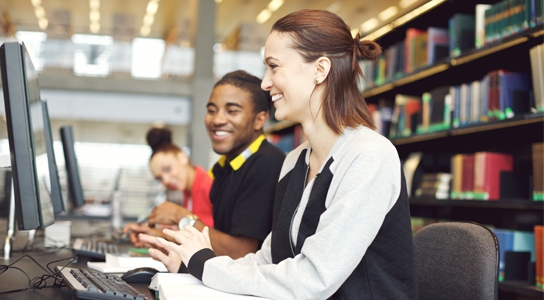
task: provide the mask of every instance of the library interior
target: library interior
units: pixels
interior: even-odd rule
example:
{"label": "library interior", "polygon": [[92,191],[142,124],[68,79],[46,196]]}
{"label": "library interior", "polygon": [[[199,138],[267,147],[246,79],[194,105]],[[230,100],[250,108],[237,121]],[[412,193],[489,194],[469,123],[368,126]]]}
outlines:
{"label": "library interior", "polygon": [[[515,300],[544,299],[544,16],[542,0],[388,0],[380,1],[330,0],[79,0],[0,0],[0,66],[1,70],[0,141],[0,237],[2,241],[0,269],[0,299],[115,299],[122,296],[132,299],[266,299],[251,295],[235,295],[207,287],[189,274],[169,274],[166,266],[150,257],[147,247],[131,243],[127,224],[145,225],[154,210],[167,201],[192,210],[191,194],[167,184],[149,168],[156,153],[145,136],[151,128],[168,128],[171,140],[195,167],[211,172],[223,156],[215,152],[205,120],[213,87],[224,75],[240,69],[262,80],[265,75],[264,47],[274,23],[290,13],[304,9],[328,10],[345,21],[354,37],[377,42],[384,52],[375,60],[358,60],[363,77],[357,84],[376,126],[375,131],[389,140],[399,154],[408,197],[419,299],[484,299]],[[273,107],[263,128],[265,140],[287,154],[309,140],[300,123],[275,119]],[[195,225],[195,219],[183,218],[174,223]]]}

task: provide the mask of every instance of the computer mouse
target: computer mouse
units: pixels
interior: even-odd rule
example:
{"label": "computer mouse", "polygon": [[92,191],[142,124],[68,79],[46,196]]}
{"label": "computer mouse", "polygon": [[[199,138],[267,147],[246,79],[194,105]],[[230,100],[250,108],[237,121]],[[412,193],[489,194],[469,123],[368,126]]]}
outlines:
{"label": "computer mouse", "polygon": [[128,283],[150,283],[152,278],[155,274],[159,272],[159,271],[153,268],[149,267],[139,267],[141,268],[136,268],[128,271],[121,276],[121,279]]}

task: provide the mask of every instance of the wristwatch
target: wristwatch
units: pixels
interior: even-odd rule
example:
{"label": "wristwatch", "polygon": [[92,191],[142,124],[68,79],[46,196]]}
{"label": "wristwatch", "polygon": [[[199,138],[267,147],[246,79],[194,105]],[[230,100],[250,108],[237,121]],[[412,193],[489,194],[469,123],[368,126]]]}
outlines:
{"label": "wristwatch", "polygon": [[179,227],[179,229],[184,229],[186,226],[191,225],[189,226],[194,226],[194,225],[199,218],[194,214],[190,213],[188,214],[180,220],[178,225]]}

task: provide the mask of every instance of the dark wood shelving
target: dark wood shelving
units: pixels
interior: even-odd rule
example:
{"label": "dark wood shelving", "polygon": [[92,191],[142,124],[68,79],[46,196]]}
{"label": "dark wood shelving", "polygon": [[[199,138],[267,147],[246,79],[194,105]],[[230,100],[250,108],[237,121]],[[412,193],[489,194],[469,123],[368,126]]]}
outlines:
{"label": "dark wood shelving", "polygon": [[445,200],[430,198],[414,198],[410,199],[410,205],[427,206],[457,207],[475,208],[473,207],[484,208],[489,208],[511,210],[532,210],[544,212],[544,202],[540,201],[533,201],[526,199],[503,199],[495,201],[473,200],[450,200],[452,199]]}
{"label": "dark wood shelving", "polygon": [[519,281],[503,281],[499,283],[499,291],[505,295],[500,298],[500,300],[519,299],[524,299],[526,300],[531,299],[535,299],[540,300],[544,299],[544,289],[529,284],[525,282]]}
{"label": "dark wood shelving", "polygon": [[500,43],[487,45],[480,49],[475,49],[459,57],[450,59],[447,63],[440,63],[425,68],[389,83],[362,92],[362,94],[365,99],[377,96],[385,93],[399,87],[407,85],[449,70],[486,57],[492,54],[507,50],[518,45],[528,43],[537,40],[541,40],[540,36],[544,34],[544,25],[539,26],[506,38]]}
{"label": "dark wood shelving", "polygon": [[491,131],[516,127],[520,126],[540,123],[544,123],[544,113],[518,115],[513,118],[500,121],[493,121],[486,123],[481,123],[438,132],[428,133],[402,138],[393,139],[392,142],[395,146],[399,146],[418,143],[424,141],[430,141],[442,139],[452,136],[459,136]]}

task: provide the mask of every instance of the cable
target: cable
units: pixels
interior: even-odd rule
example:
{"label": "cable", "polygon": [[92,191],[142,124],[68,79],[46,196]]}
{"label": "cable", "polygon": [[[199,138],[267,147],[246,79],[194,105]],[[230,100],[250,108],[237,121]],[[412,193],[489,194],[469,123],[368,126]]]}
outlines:
{"label": "cable", "polygon": [[[27,278],[28,282],[26,286],[22,289],[13,290],[2,292],[1,291],[0,295],[5,294],[17,292],[25,292],[28,290],[35,288],[40,289],[50,287],[59,287],[63,286],[63,280],[61,276],[59,276],[60,273],[65,267],[74,262],[78,259],[75,257],[64,258],[50,262],[46,265],[47,269],[38,263],[35,259],[28,255],[24,255],[12,263],[8,265],[0,265],[0,276],[4,273],[9,269],[15,269],[23,273]],[[33,261],[42,269],[47,273],[43,275],[32,279],[20,268],[12,266],[17,262],[26,257],[30,258]],[[70,261],[57,271],[53,271],[50,267],[52,263],[68,260]],[[47,284],[47,280],[53,278],[54,280],[53,284],[49,286]]]}

